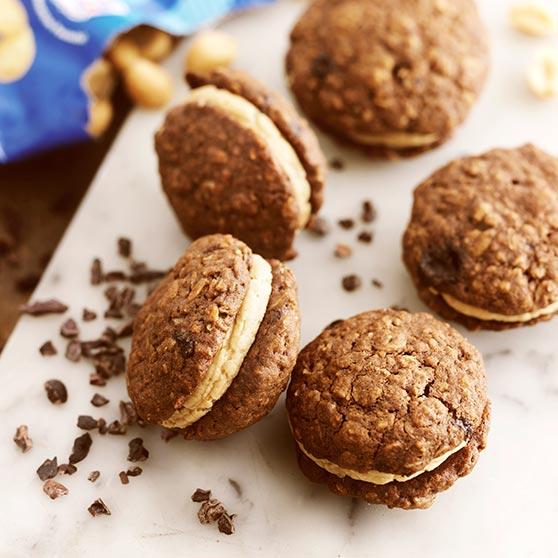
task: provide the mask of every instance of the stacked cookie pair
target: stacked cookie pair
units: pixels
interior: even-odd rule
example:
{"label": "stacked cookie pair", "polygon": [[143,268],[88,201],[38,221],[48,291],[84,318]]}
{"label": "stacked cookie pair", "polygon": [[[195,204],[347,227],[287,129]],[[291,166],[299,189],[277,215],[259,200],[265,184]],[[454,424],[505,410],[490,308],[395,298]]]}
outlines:
{"label": "stacked cookie pair", "polygon": [[[471,471],[486,443],[490,412],[484,367],[478,351],[453,328],[427,314],[388,310],[371,311],[330,325],[299,354],[299,313],[294,276],[281,261],[294,256],[293,241],[323,204],[325,162],[313,131],[286,101],[242,72],[220,69],[208,73],[186,75],[192,89],[184,103],[170,112],[155,139],[163,188],[185,232],[196,240],[149,298],[137,317],[127,375],[129,392],[141,418],[178,431],[187,439],[211,440],[228,436],[258,421],[272,409],[291,378],[286,405],[300,466],[309,479],[326,485],[336,493],[401,508],[427,508],[437,494]],[[394,156],[418,153],[443,143],[464,119],[483,85],[488,69],[488,44],[473,1],[315,0],[293,30],[286,66],[290,84],[304,112],[324,130],[375,155]],[[547,319],[558,311],[558,162],[530,145],[516,150],[500,150],[450,163],[417,188],[412,217],[404,237],[404,259],[422,299],[441,316],[473,328],[501,329]]]}

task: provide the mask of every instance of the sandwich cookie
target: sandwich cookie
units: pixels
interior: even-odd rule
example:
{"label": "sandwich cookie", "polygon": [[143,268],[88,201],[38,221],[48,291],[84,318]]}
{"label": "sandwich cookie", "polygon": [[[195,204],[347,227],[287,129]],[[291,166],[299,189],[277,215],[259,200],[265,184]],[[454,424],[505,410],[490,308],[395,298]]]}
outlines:
{"label": "sandwich cookie", "polygon": [[311,216],[322,206],[326,164],[316,138],[307,124],[286,101],[243,72],[220,68],[208,74],[188,74],[187,79],[192,88],[184,103],[170,111],[155,140],[163,188],[186,234],[193,238],[213,233],[231,233],[264,257],[288,259],[295,255],[292,245],[298,231],[306,227]]}
{"label": "sandwich cookie", "polygon": [[465,119],[484,84],[489,69],[489,51],[486,32],[473,0],[315,0],[292,29],[290,47],[286,60],[287,75],[293,92],[306,115],[323,129],[343,141],[360,146],[371,155],[390,157],[419,153],[444,143]]}
{"label": "sandwich cookie", "polygon": [[288,268],[278,261],[266,261],[241,242],[228,235],[216,235],[201,238],[192,244],[169,274],[151,294],[136,317],[127,374],[128,391],[140,417],[149,422],[181,431],[186,439],[210,440],[225,437],[258,421],[272,409],[288,381],[299,347],[299,315],[295,280]]}
{"label": "sandwich cookie", "polygon": [[445,318],[457,321],[469,328],[499,330],[533,324],[549,319],[558,313],[558,160],[532,145],[526,145],[516,149],[496,149],[482,155],[456,160],[435,173],[415,189],[412,215],[403,239],[403,257],[421,298],[426,304]]}
{"label": "sandwich cookie", "polygon": [[301,470],[311,481],[324,484],[337,494],[360,498],[370,503],[408,509],[429,507],[438,493],[449,488],[458,479],[471,471],[486,443],[490,412],[483,362],[477,350],[453,328],[424,313],[413,314],[389,309],[369,312],[332,324],[300,352],[287,393],[287,408]]}

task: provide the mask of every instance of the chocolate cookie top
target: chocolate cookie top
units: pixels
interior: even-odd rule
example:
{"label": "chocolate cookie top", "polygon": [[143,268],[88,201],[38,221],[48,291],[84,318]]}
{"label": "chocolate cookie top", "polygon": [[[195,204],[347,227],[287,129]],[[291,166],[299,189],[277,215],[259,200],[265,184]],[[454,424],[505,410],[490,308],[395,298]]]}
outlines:
{"label": "chocolate cookie top", "polygon": [[403,240],[404,260],[418,288],[429,291],[430,295],[444,293],[465,304],[498,314],[514,316],[542,309],[558,301],[558,160],[530,144],[517,149],[496,149],[483,155],[456,160],[435,173],[415,190],[412,215]]}
{"label": "chocolate cookie top", "polygon": [[159,423],[169,418],[184,402],[203,379],[233,324],[246,295],[250,277],[252,252],[245,244],[228,235],[212,235],[198,240],[192,244],[172,270],[145,302],[135,319],[133,341],[127,371],[128,390],[140,416],[150,422]]}
{"label": "chocolate cookie top", "polygon": [[306,172],[308,180],[311,186],[311,198],[312,212],[316,213],[322,205],[326,171],[326,161],[314,133],[308,124],[282,96],[270,90],[260,82],[241,70],[223,68],[215,70],[208,74],[187,73],[186,80],[193,89],[210,84],[245,98],[271,119],[288,142],[292,145]]}
{"label": "chocolate cookie top", "polygon": [[392,310],[381,310],[366,313],[335,323],[324,331],[300,353],[288,391],[287,406],[294,437],[304,450],[316,458],[327,460],[345,469],[361,472],[377,471],[407,476],[422,470],[436,458],[470,440],[480,424],[487,401],[485,375],[482,360],[477,350],[453,328],[424,313],[413,314]]}
{"label": "chocolate cookie top", "polygon": [[256,422],[270,411],[285,388],[298,353],[300,340],[300,322],[298,306],[296,281],[292,272],[283,264],[277,261],[271,261],[273,276],[272,290],[266,312],[255,339],[235,379],[222,397],[214,403],[211,411],[189,427],[184,432],[185,438],[206,440],[221,438],[248,426]]}
{"label": "chocolate cookie top", "polygon": [[430,144],[439,144],[449,136],[454,128],[464,120],[481,89],[488,72],[489,52],[485,31],[473,0],[315,0],[303,15],[292,31],[286,66],[291,87],[305,113],[323,128],[349,141],[365,145],[364,137],[400,132],[430,136]]}

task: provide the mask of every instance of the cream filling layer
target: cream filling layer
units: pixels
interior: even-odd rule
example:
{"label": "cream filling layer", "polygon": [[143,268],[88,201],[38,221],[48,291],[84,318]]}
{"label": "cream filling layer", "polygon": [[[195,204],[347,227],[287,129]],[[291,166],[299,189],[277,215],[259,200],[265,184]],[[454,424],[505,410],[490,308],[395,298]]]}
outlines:
{"label": "cream filling layer", "polygon": [[300,442],[296,442],[304,454],[321,468],[341,478],[345,477],[349,477],[356,480],[367,482],[378,485],[384,485],[394,481],[401,482],[406,482],[426,472],[432,471],[438,467],[451,456],[467,445],[465,440],[455,448],[435,458],[423,469],[411,475],[407,476],[391,473],[387,473],[374,470],[362,472],[344,468],[328,460],[315,457],[306,450]]}
{"label": "cream filling layer", "polygon": [[[516,315],[506,315],[492,312],[464,303],[445,293],[439,293],[448,305],[461,314],[478,319],[482,321],[492,321],[512,323],[520,323],[529,321],[540,317],[558,312],[558,301],[554,302],[546,307],[537,310]],[[435,294],[438,294],[436,290]]]}
{"label": "cream filling layer", "polygon": [[427,146],[435,143],[439,138],[437,134],[417,134],[402,132],[393,132],[384,134],[367,134],[355,133],[351,134],[351,138],[361,144],[374,146],[379,145],[391,148],[398,149],[421,147]]}
{"label": "cream filling layer", "polygon": [[168,428],[184,428],[194,423],[210,411],[215,401],[222,397],[238,373],[245,358],[255,338],[265,314],[272,287],[272,272],[270,264],[258,255],[253,255],[248,289],[240,309],[232,327],[227,334],[222,346],[218,351],[203,380],[185,402],[182,408],[175,411],[171,417],[161,424]]}
{"label": "cream filling layer", "polygon": [[288,177],[293,187],[295,199],[299,210],[299,228],[303,228],[307,223],[311,213],[311,207],[310,203],[311,189],[304,168],[291,144],[286,140],[272,120],[246,99],[242,97],[211,85],[207,85],[190,91],[185,103],[194,103],[198,105],[214,107],[224,112],[239,124],[255,133],[269,148],[279,166]]}

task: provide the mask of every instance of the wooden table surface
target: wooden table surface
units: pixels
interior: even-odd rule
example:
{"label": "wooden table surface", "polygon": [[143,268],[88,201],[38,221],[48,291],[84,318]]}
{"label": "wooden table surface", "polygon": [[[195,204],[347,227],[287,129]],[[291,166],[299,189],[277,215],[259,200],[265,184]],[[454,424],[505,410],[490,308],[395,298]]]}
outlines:
{"label": "wooden table surface", "polygon": [[18,307],[28,299],[94,176],[128,112],[129,104],[122,92],[118,91],[115,96],[115,119],[106,135],[101,139],[57,149],[21,162],[0,166],[0,352],[19,316]]}

